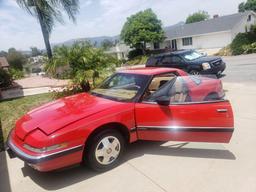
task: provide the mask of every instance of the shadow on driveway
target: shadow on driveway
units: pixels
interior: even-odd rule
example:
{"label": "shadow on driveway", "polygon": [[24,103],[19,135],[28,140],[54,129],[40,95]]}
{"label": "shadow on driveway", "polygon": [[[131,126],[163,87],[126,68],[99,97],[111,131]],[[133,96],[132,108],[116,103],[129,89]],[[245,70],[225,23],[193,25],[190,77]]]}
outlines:
{"label": "shadow on driveway", "polygon": [[[236,159],[233,153],[227,150],[223,149],[219,150],[220,149],[209,149],[187,148],[182,148],[189,143],[182,143],[166,146],[161,146],[164,142],[152,142],[140,141],[132,144],[128,147],[127,151],[122,163],[138,157],[142,156],[146,154],[157,155],[161,155],[182,157],[205,158],[215,159],[219,159],[234,160]],[[96,176],[101,174],[92,171],[86,167],[78,165],[74,167],[52,172],[45,173],[41,173],[33,169],[26,165],[22,169],[24,177],[28,176],[37,184],[43,188],[47,190],[57,190],[74,184],[90,178]]]}

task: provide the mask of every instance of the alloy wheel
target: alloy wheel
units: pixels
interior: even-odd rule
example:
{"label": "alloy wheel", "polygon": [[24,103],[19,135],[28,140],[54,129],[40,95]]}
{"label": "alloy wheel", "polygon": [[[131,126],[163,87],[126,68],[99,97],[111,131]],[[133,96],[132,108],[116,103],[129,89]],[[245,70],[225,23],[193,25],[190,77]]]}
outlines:
{"label": "alloy wheel", "polygon": [[113,136],[107,136],[100,140],[100,141],[97,145],[95,151],[95,155],[97,162],[101,164],[102,165],[108,165],[114,162],[118,157],[120,153],[121,149],[120,141],[115,137]]}

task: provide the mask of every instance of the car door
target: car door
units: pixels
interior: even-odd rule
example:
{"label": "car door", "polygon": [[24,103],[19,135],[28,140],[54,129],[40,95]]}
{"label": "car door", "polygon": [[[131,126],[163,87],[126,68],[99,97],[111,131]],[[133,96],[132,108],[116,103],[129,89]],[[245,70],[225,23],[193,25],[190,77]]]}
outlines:
{"label": "car door", "polygon": [[[135,113],[138,138],[144,140],[169,141],[211,142],[229,143],[234,129],[234,124],[232,108],[228,100],[202,101],[193,102],[193,99],[187,99],[188,95],[191,90],[182,89],[181,86],[175,87],[177,82],[178,76],[174,81],[172,80],[151,95],[144,99],[140,103],[136,103],[135,108]],[[167,104],[160,104],[161,98],[164,99],[168,98],[170,102]]]}

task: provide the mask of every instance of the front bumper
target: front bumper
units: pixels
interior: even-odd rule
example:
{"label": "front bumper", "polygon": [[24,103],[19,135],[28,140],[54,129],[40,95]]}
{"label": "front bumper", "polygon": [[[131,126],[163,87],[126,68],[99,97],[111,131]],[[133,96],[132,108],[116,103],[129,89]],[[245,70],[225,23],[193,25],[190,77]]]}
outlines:
{"label": "front bumper", "polygon": [[52,153],[42,154],[30,154],[24,150],[23,149],[20,145],[15,142],[10,133],[7,143],[7,151],[11,158],[13,157],[17,157],[25,162],[35,169],[41,171],[49,171],[57,169],[79,163],[81,162],[83,153],[83,145],[79,145],[71,147],[58,151]]}
{"label": "front bumper", "polygon": [[207,70],[202,70],[201,73],[204,74],[213,74],[220,75],[226,68],[226,63],[222,62],[222,63],[216,66],[211,66],[211,68]]}
{"label": "front bumper", "polygon": [[26,153],[20,149],[9,139],[8,138],[7,146],[10,154],[11,153],[12,153],[19,158],[27,163],[32,164],[36,164],[47,161],[64,156],[79,151],[83,150],[83,145],[81,145],[73,147],[56,152],[49,154],[37,155],[39,156],[30,155]]}

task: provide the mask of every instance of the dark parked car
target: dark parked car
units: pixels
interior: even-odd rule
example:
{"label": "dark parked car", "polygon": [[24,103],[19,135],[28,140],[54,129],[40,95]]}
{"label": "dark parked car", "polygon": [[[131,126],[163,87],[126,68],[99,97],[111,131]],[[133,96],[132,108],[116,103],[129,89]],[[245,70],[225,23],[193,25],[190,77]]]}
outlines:
{"label": "dark parked car", "polygon": [[166,53],[159,55],[152,56],[147,60],[146,67],[165,67],[178,68],[183,70],[193,75],[206,74],[212,74],[219,75],[225,70],[226,66],[225,62],[219,57],[213,56],[209,56],[203,55],[193,50],[179,50],[181,51],[169,52],[171,53]]}

